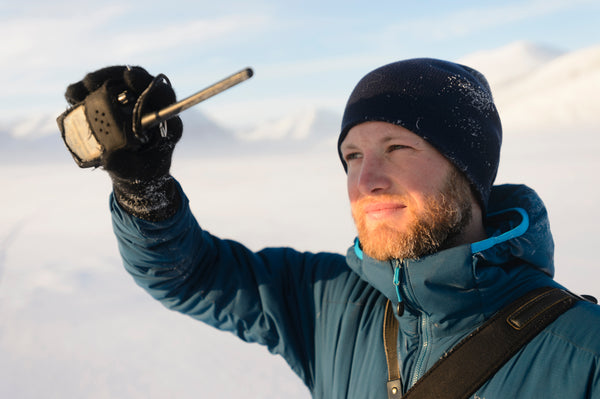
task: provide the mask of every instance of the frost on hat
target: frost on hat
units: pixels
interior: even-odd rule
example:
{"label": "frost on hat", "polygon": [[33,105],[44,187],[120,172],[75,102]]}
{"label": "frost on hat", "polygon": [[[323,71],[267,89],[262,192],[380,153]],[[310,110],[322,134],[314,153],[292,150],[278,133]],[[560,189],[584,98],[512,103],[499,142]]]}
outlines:
{"label": "frost on hat", "polygon": [[480,201],[485,211],[492,184],[497,174],[502,136],[501,124],[488,83],[483,74],[469,67],[446,61],[428,58],[421,58],[400,61],[383,66],[369,73],[360,80],[349,97],[342,120],[341,132],[338,142],[338,151],[345,169],[346,165],[341,155],[340,146],[351,127],[367,121],[383,121],[406,128],[429,142],[460,170],[465,174],[480,197]]}

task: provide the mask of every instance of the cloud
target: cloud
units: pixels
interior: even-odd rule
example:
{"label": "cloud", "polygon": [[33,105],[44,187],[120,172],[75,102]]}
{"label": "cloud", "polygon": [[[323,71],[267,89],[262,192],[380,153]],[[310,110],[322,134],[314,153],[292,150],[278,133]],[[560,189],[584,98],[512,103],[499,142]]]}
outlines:
{"label": "cloud", "polygon": [[252,31],[261,30],[268,24],[268,20],[265,16],[255,15],[246,16],[240,15],[227,15],[216,18],[193,20],[182,23],[178,22],[167,24],[159,29],[153,27],[142,30],[129,31],[112,38],[110,46],[118,54],[127,56],[172,50],[176,48],[185,48],[192,45],[210,43],[215,44],[233,37],[243,37],[241,33],[247,34]]}
{"label": "cloud", "polygon": [[261,13],[235,14],[238,10],[213,16],[207,14],[197,19],[193,14],[178,17],[162,16],[159,10],[144,9],[130,5],[110,5],[66,4],[62,3],[57,10],[47,8],[42,11],[32,8],[5,17],[0,26],[0,36],[6,40],[0,40],[0,73],[3,77],[3,88],[0,98],[1,120],[8,119],[60,100],[65,87],[84,74],[101,66],[131,61],[145,65],[173,59],[187,53],[194,55],[190,49],[201,47],[205,49],[246,39],[254,33],[266,30],[269,26],[269,18]]}
{"label": "cloud", "polygon": [[80,10],[72,15],[52,16],[26,16],[12,19],[0,25],[0,37],[11,38],[0,42],[0,50],[3,54],[2,69],[54,67],[84,60],[104,59],[107,55],[123,57],[155,52],[162,52],[193,44],[209,42],[215,43],[237,35],[247,34],[251,31],[262,30],[268,22],[266,17],[261,15],[242,15],[230,14],[213,18],[182,20],[165,19],[164,25],[156,23],[161,18],[154,18],[152,24],[148,26],[130,24],[136,18],[135,10],[120,6],[107,6],[87,15],[82,15]]}
{"label": "cloud", "polygon": [[81,53],[71,53],[64,50],[73,48],[76,43],[84,50],[94,41],[93,35],[103,30],[106,25],[111,21],[124,15],[126,9],[119,6],[109,6],[84,16],[78,14],[57,16],[51,15],[46,16],[30,15],[21,16],[4,21],[0,26],[0,37],[11,39],[0,41],[0,50],[4,56],[0,64],[5,73],[7,69],[34,68],[70,62]]}

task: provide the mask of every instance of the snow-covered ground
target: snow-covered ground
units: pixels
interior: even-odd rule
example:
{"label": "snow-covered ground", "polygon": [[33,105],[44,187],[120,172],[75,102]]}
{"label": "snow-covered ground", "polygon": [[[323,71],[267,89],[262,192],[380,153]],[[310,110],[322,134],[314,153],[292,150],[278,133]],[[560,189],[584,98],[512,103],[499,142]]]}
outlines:
{"label": "snow-covered ground", "polygon": [[[17,162],[26,154],[4,152],[0,164],[1,209],[0,224],[0,398],[134,398],[191,397],[309,398],[308,392],[283,361],[257,345],[246,345],[230,334],[218,332],[187,317],[166,310],[135,285],[122,267],[111,228],[107,205],[110,183],[104,172],[78,169],[65,150],[61,148],[39,157],[43,162]],[[488,75],[504,121],[505,137],[498,182],[526,183],[538,191],[548,207],[556,244],[557,279],[576,292],[600,296],[597,256],[600,191],[600,123],[597,116],[600,106],[600,47],[565,55],[522,43],[484,54],[476,54],[463,60]],[[194,213],[203,227],[218,235],[240,240],[255,250],[265,246],[289,245],[303,250],[344,252],[355,236],[346,200],[344,174],[335,151],[336,124],[322,114],[307,111],[264,124],[277,132],[256,128],[244,136],[253,141],[225,140],[214,148],[192,139],[199,122],[188,116],[184,141],[176,153],[173,172],[185,188]],[[300,144],[292,151],[280,142],[287,139]],[[52,141],[59,144],[58,132]]]}

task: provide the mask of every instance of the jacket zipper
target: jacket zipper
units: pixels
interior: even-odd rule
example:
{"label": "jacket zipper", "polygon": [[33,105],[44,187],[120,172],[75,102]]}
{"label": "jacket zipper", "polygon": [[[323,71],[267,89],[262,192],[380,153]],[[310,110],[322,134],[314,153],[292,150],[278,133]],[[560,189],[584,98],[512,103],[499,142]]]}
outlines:
{"label": "jacket zipper", "polygon": [[396,310],[397,315],[400,316],[404,313],[404,304],[402,299],[401,290],[401,286],[400,276],[402,269],[402,263],[399,259],[394,259],[394,274],[393,283],[395,287],[396,295],[397,295],[398,303]]}
{"label": "jacket zipper", "polygon": [[422,341],[415,366],[410,384],[410,388],[414,385],[423,374],[423,370],[426,356],[428,353],[430,337],[429,339],[428,316],[422,313],[421,318],[421,333]]}
{"label": "jacket zipper", "polygon": [[[420,333],[421,343],[416,354],[417,359],[415,363],[414,369],[411,377],[410,382],[406,388],[407,389],[413,386],[423,374],[423,370],[425,365],[425,361],[430,345],[429,318],[423,311],[420,316],[421,335]],[[415,302],[414,297],[412,296],[408,286],[406,275],[406,270],[402,261],[397,261],[396,266],[394,282],[396,285],[397,293],[399,298],[401,297],[400,290],[402,291],[404,298],[410,298],[413,303]],[[402,282],[395,276],[401,272],[402,274]]]}

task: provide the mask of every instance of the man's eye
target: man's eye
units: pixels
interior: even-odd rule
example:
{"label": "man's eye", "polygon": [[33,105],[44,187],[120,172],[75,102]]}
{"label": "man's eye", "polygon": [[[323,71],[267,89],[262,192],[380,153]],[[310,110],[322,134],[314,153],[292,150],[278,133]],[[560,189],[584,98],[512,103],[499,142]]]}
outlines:
{"label": "man's eye", "polygon": [[349,154],[345,155],[344,160],[347,162],[349,162],[353,160],[357,159],[361,157],[361,154],[357,152],[352,152],[354,153],[347,153]]}
{"label": "man's eye", "polygon": [[391,152],[397,150],[405,149],[409,148],[408,146],[399,144],[394,144],[396,145],[390,145],[388,148],[388,152]]}

